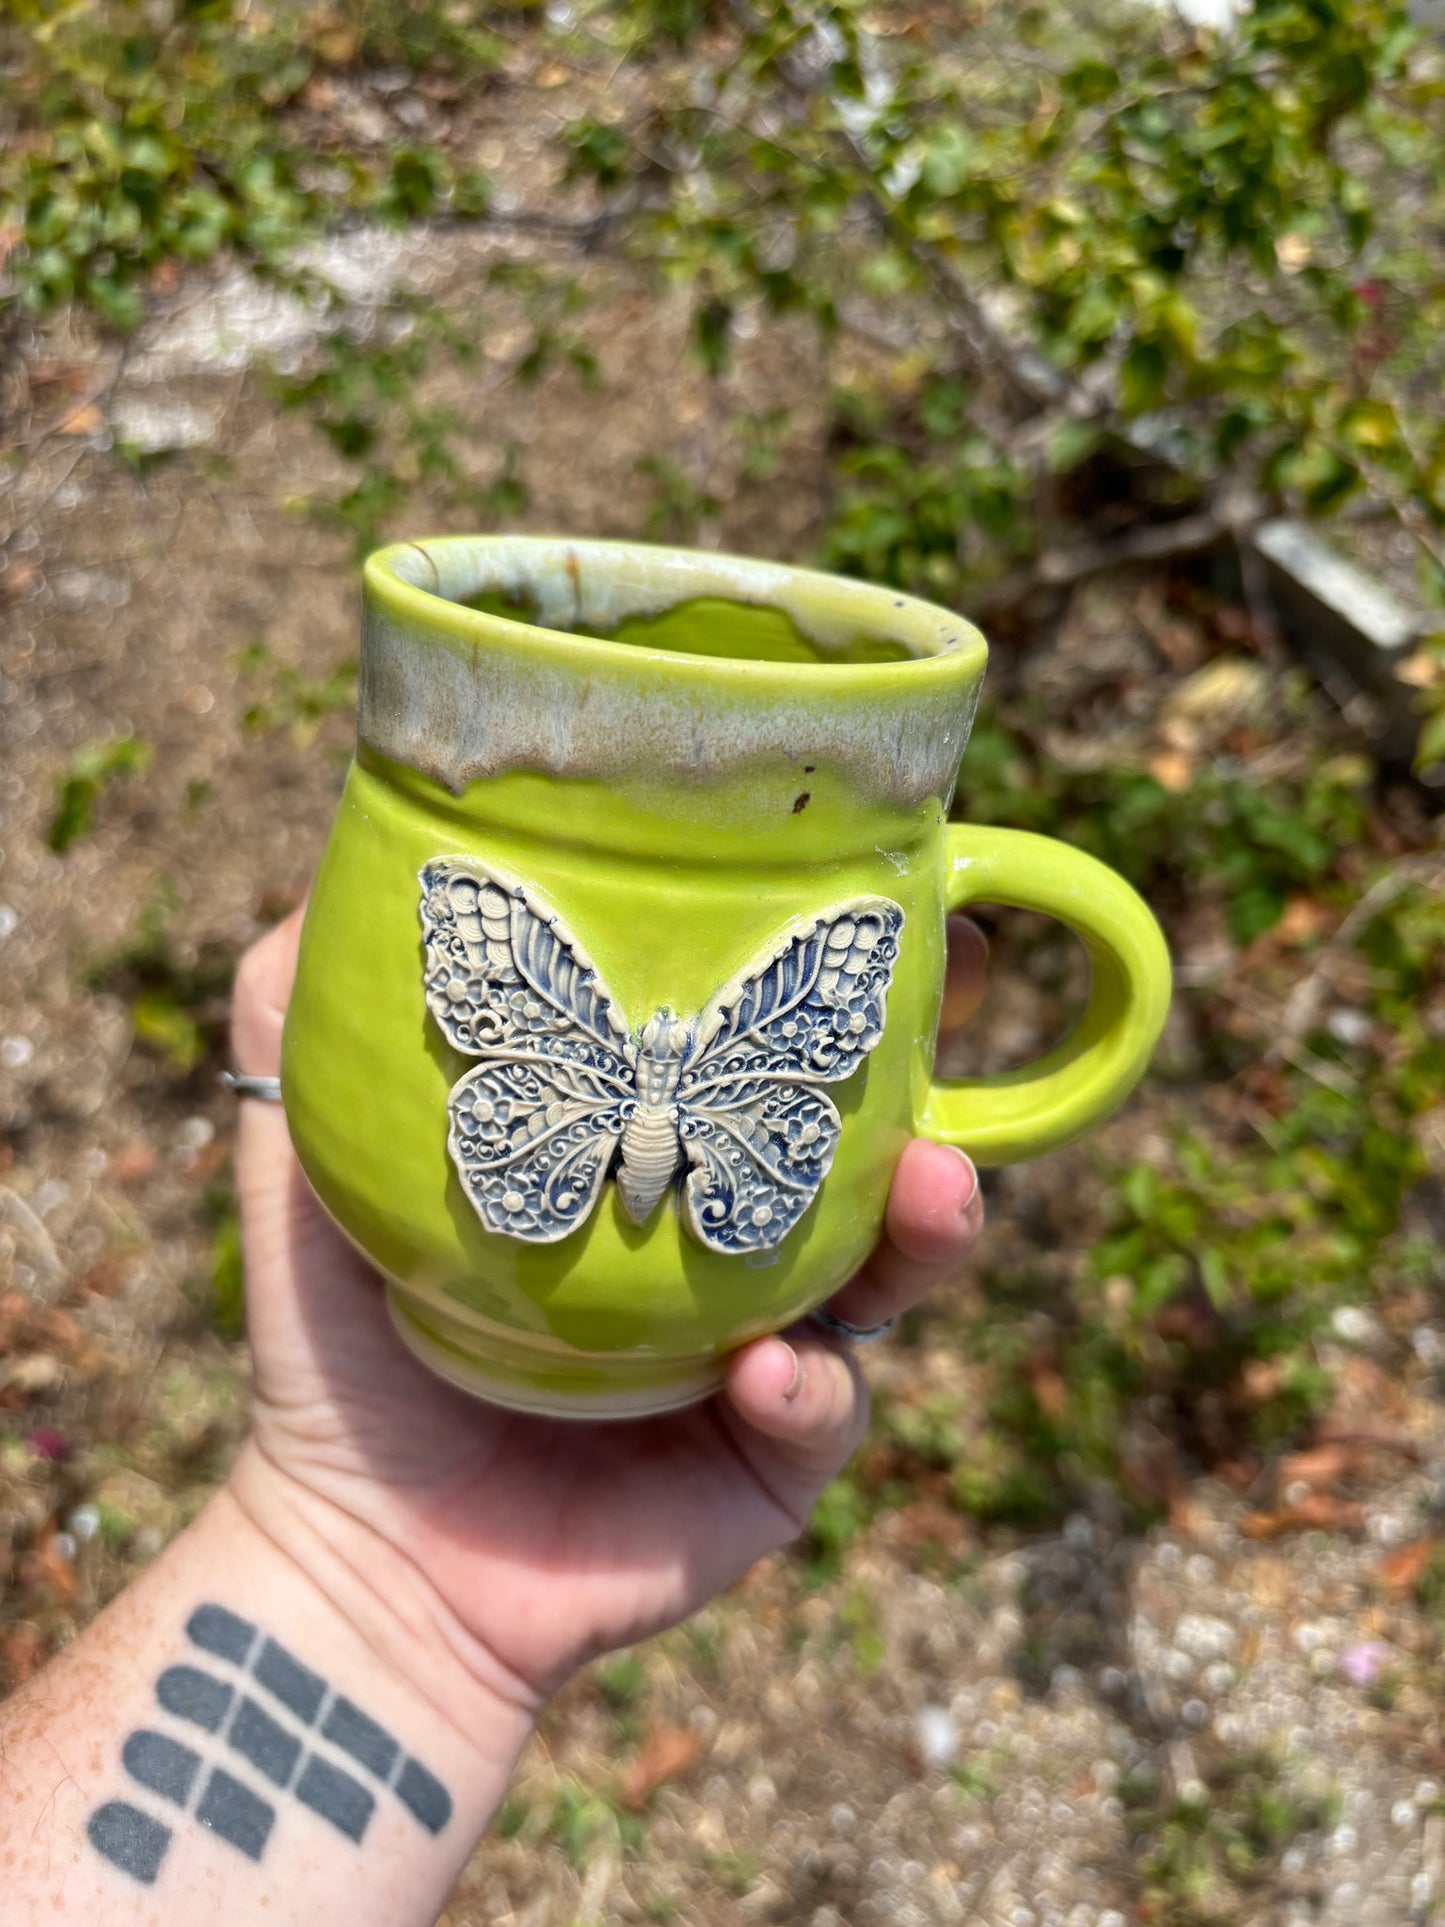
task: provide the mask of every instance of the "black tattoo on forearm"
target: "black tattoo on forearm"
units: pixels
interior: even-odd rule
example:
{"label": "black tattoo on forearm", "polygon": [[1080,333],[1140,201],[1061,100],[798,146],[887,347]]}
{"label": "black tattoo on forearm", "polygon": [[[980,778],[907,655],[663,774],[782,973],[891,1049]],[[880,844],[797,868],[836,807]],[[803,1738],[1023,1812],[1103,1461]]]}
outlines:
{"label": "black tattoo on forearm", "polygon": [[[391,1794],[429,1834],[440,1834],[452,1814],[452,1799],[444,1786],[383,1727],[257,1627],[218,1605],[206,1604],[192,1612],[185,1630],[192,1644],[225,1670],[180,1663],[166,1669],[155,1684],[158,1706],[186,1736],[146,1728],[129,1734],[122,1747],[122,1765],[135,1786],[181,1810],[255,1862],[263,1857],[287,1795],[358,1845],[377,1807],[377,1793],[350,1768],[359,1767],[376,1787]],[[123,1872],[146,1885],[156,1881],[175,1828],[134,1801],[116,1799],[99,1806],[88,1821],[88,1837],[97,1851]]]}

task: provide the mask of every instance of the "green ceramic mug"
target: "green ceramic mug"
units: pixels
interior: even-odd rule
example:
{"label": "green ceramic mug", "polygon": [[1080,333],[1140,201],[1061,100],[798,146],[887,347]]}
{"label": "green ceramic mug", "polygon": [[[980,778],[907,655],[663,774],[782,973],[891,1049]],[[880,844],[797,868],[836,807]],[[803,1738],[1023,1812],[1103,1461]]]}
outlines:
{"label": "green ceramic mug", "polygon": [[[1082,853],[1038,836],[949,821],[950,802],[986,664],[984,639],[957,615],[887,590],[760,561],[618,543],[496,536],[446,538],[385,548],[367,562],[357,754],[312,894],[285,1036],[282,1091],[297,1155],[328,1212],[385,1276],[400,1335],[437,1372],[490,1401],[555,1415],[622,1416],[662,1411],[709,1394],[729,1349],[797,1318],[840,1286],[876,1242],[895,1162],[915,1132],[962,1146],[981,1164],[1009,1163],[1070,1141],[1113,1110],[1142,1074],[1168,1008],[1169,960],[1153,916],[1123,880]],[[980,901],[1044,911],[1079,934],[1092,960],[1089,1005],[1066,1042],[1033,1065],[996,1078],[942,1082],[933,1075],[947,912]]]}

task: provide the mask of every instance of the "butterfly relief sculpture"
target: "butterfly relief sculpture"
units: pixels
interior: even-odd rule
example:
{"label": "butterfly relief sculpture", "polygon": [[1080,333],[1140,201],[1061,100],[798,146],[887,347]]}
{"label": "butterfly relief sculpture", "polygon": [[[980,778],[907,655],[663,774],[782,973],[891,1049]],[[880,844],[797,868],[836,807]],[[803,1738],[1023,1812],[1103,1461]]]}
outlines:
{"label": "butterfly relief sculpture", "polygon": [[437,858],[421,871],[426,1004],[451,1046],[478,1061],[450,1090],[449,1151],[471,1203],[487,1229],[540,1244],[558,1241],[586,1221],[611,1173],[627,1216],[641,1225],[681,1175],[679,1209],[690,1235],[715,1252],[739,1255],[776,1246],[810,1206],[831,1164],[841,1127],[825,1086],[851,1077],[880,1039],[904,912],[886,897],[860,896],[790,924],[688,1020],[662,1008],[633,1032],[589,959],[557,914],[529,885],[471,858]]}

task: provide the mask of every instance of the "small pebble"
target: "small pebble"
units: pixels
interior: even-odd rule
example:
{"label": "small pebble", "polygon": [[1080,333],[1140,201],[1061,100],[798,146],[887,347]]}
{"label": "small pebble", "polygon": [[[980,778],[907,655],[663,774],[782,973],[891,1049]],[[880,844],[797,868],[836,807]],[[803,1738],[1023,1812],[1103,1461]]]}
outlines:
{"label": "small pebble", "polygon": [[1226,1620],[1201,1614],[1184,1614],[1179,1621],[1174,1631],[1174,1643],[1180,1649],[1198,1659],[1215,1660],[1226,1658],[1234,1649],[1238,1639],[1235,1630]]}
{"label": "small pebble", "polygon": [[1325,1027],[1336,1040],[1350,1047],[1358,1047],[1368,1041],[1372,1033],[1372,1022],[1367,1013],[1348,1007],[1339,1007],[1327,1015]]}
{"label": "small pebble", "polygon": [[1440,1797],[1440,1789],[1437,1782],[1427,1779],[1419,1782],[1414,1791],[1414,1799],[1417,1805],[1424,1807],[1432,1806]]}
{"label": "small pebble", "polygon": [[177,1130],[176,1137],[177,1148],[184,1151],[196,1152],[206,1147],[215,1137],[216,1127],[210,1118],[198,1114],[186,1118]]}
{"label": "small pebble", "polygon": [[1391,1821],[1394,1826],[1402,1829],[1411,1827],[1415,1822],[1417,1815],[1415,1806],[1409,1800],[1398,1800],[1391,1808]]}
{"label": "small pebble", "polygon": [[1197,1730],[1203,1728],[1209,1721],[1209,1709],[1201,1699],[1192,1698],[1184,1702],[1181,1711],[1181,1718],[1185,1724]]}
{"label": "small pebble", "polygon": [[86,1503],[74,1508],[67,1518],[67,1529],[76,1542],[83,1544],[88,1543],[96,1537],[100,1530],[101,1521],[98,1506]]}
{"label": "small pebble", "polygon": [[163,1540],[160,1529],[153,1525],[148,1525],[140,1528],[133,1537],[132,1550],[135,1557],[142,1559],[154,1558],[162,1548]]}
{"label": "small pebble", "polygon": [[66,1563],[73,1563],[77,1549],[77,1544],[73,1535],[68,1532],[58,1532],[50,1538],[49,1545],[55,1555]]}
{"label": "small pebble", "polygon": [[920,1754],[926,1766],[935,1767],[947,1765],[957,1757],[960,1744],[960,1735],[955,1721],[946,1707],[931,1705],[920,1710],[915,1723],[915,1733]]}
{"label": "small pebble", "polygon": [[856,1814],[850,1806],[840,1803],[833,1807],[830,1814],[830,1826],[833,1833],[840,1837],[849,1837],[856,1830]]}
{"label": "small pebble", "polygon": [[12,934],[18,924],[18,913],[10,906],[6,904],[0,904],[0,940],[7,938]]}
{"label": "small pebble", "polygon": [[21,1069],[33,1060],[36,1048],[30,1039],[18,1036],[0,1040],[0,1065],[10,1069]]}

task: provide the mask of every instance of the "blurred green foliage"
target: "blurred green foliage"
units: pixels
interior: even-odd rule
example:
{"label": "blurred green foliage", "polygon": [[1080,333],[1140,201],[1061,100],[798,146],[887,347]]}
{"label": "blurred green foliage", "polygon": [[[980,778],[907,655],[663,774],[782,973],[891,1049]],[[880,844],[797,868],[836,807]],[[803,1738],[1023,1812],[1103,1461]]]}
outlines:
{"label": "blurred green foliage", "polygon": [[1338,1822],[1338,1798],[1299,1792],[1280,1763],[1267,1754],[1224,1758],[1214,1765],[1194,1797],[1161,1801],[1151,1782],[1124,1780],[1120,1785],[1132,1847],[1138,1852],[1139,1916],[1164,1927],[1217,1927],[1238,1920],[1249,1896],[1278,1872],[1281,1857],[1305,1836],[1325,1833]]}
{"label": "blurred green foliage", "polygon": [[58,784],[55,807],[48,830],[49,849],[61,855],[92,828],[97,806],[105,791],[116,782],[142,775],[151,763],[152,745],[141,739],[131,736],[85,746],[72,760]]}
{"label": "blurred green foliage", "polygon": [[405,144],[379,152],[334,138],[319,155],[300,121],[308,82],[334,65],[390,45],[405,56],[489,66],[495,43],[463,25],[449,31],[450,11],[363,3],[321,15],[302,4],[260,9],[231,0],[179,0],[174,6],[75,6],[68,0],[11,0],[0,37],[18,80],[9,105],[16,129],[0,160],[0,223],[14,231],[16,298],[34,314],[77,299],[121,329],[137,325],[156,272],[175,262],[201,262],[230,251],[287,286],[322,287],[297,261],[296,251],[349,216],[364,214],[395,224],[423,218],[444,206],[457,215],[478,215],[487,204],[487,182],[477,170],[456,168],[436,149]]}

